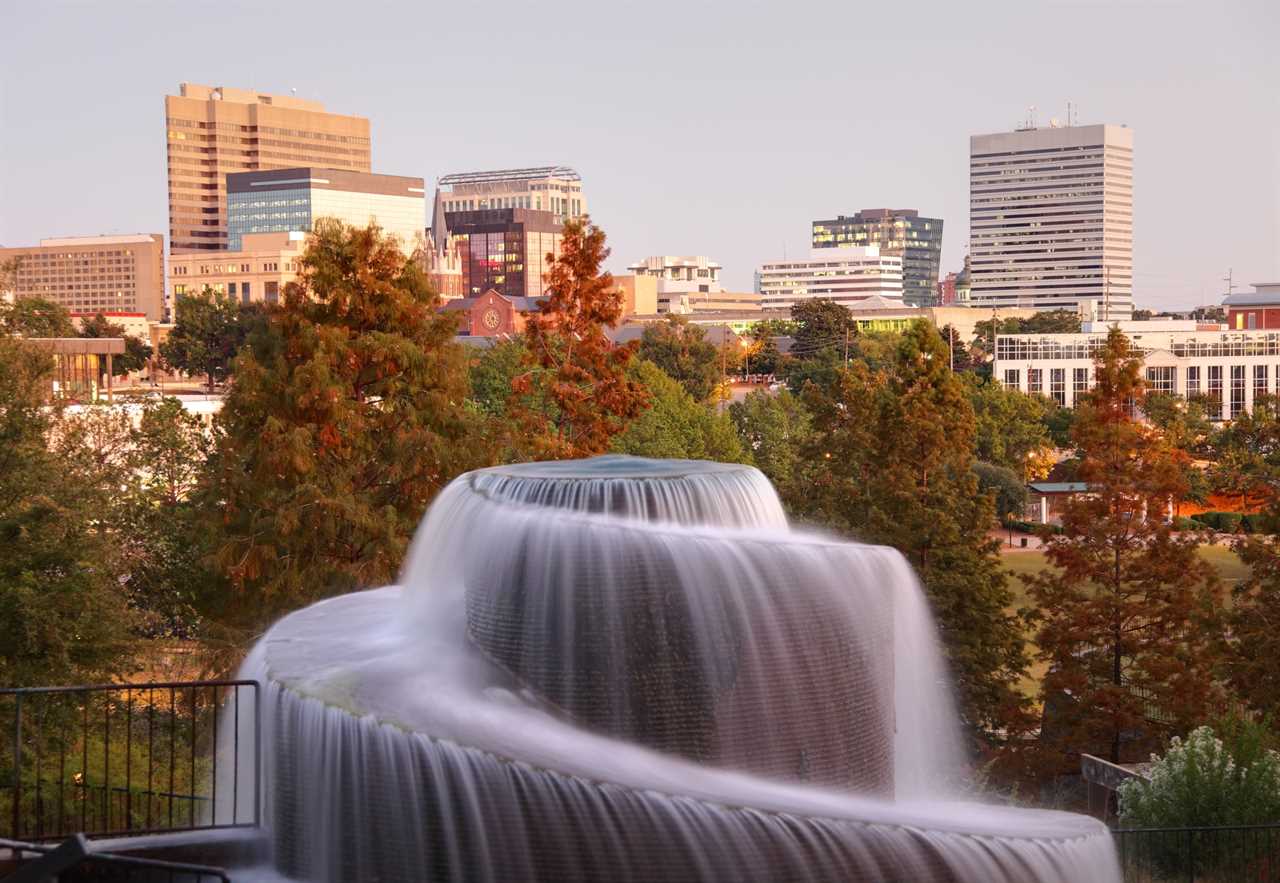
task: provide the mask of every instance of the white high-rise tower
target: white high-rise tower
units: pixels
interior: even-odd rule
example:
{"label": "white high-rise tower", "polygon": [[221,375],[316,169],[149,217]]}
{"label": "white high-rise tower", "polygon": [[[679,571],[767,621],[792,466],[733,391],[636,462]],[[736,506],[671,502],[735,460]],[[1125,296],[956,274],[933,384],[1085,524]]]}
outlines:
{"label": "white high-rise tower", "polygon": [[971,302],[974,307],[1025,307],[1075,310],[1083,301],[1097,319],[1129,319],[1132,313],[1133,133],[1129,128],[1114,125],[1052,126],[970,137],[970,216]]}

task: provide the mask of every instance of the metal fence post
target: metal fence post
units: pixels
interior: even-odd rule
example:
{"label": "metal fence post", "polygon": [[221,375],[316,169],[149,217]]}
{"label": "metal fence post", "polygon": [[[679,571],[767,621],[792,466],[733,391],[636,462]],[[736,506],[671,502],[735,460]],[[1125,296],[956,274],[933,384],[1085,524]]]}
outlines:
{"label": "metal fence post", "polygon": [[14,782],[12,816],[12,829],[14,838],[20,837],[22,787],[21,766],[22,693],[15,693],[15,714],[13,744]]}

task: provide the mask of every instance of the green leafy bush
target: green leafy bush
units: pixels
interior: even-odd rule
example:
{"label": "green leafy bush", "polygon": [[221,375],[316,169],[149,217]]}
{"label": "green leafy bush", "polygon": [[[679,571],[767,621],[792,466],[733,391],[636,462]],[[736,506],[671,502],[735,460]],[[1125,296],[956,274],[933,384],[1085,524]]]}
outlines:
{"label": "green leafy bush", "polygon": [[[1174,737],[1164,755],[1153,755],[1147,778],[1128,779],[1117,788],[1121,825],[1126,828],[1210,828],[1280,823],[1280,754],[1269,748],[1266,725],[1234,719],[1221,724],[1222,739],[1208,725],[1197,728],[1184,740]],[[1262,854],[1240,854],[1248,844],[1241,842],[1239,849],[1223,852],[1219,834],[1208,830],[1177,837],[1150,836],[1143,846],[1153,864],[1166,875],[1208,874],[1221,869],[1221,862],[1231,860],[1235,869],[1264,859]],[[1258,840],[1259,851],[1265,849],[1265,840]]]}
{"label": "green leafy bush", "polygon": [[1192,518],[1181,516],[1177,516],[1173,518],[1172,526],[1175,531],[1199,530],[1206,526]]}

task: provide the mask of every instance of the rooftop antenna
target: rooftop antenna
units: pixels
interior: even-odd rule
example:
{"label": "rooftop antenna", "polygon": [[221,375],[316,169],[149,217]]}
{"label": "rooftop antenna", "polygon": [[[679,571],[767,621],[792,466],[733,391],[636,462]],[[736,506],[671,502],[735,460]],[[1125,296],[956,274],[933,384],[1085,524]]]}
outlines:
{"label": "rooftop antenna", "polygon": [[1227,282],[1227,294],[1229,297],[1232,293],[1234,288],[1233,275],[1233,269],[1229,268],[1227,277],[1222,277],[1222,281]]}

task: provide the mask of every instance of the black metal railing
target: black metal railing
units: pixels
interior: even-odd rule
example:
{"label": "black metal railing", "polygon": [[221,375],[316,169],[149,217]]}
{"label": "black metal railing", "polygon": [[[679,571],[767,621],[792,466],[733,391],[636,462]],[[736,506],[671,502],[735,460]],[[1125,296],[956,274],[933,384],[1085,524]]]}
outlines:
{"label": "black metal railing", "polygon": [[1126,883],[1164,883],[1170,881],[1262,883],[1280,882],[1280,824],[1247,826],[1146,829],[1117,829],[1113,831]]}
{"label": "black metal railing", "polygon": [[53,840],[79,833],[94,837],[257,825],[259,809],[258,762],[260,745],[258,682],[250,680],[206,680],[118,685],[0,689],[0,835],[14,840]]}
{"label": "black metal railing", "polygon": [[0,849],[8,849],[18,869],[3,879],[24,883],[53,880],[63,883],[78,883],[82,881],[123,883],[231,883],[228,873],[221,868],[206,865],[150,859],[107,852],[95,852],[82,834],[76,834],[57,845],[34,843],[0,839]]}

